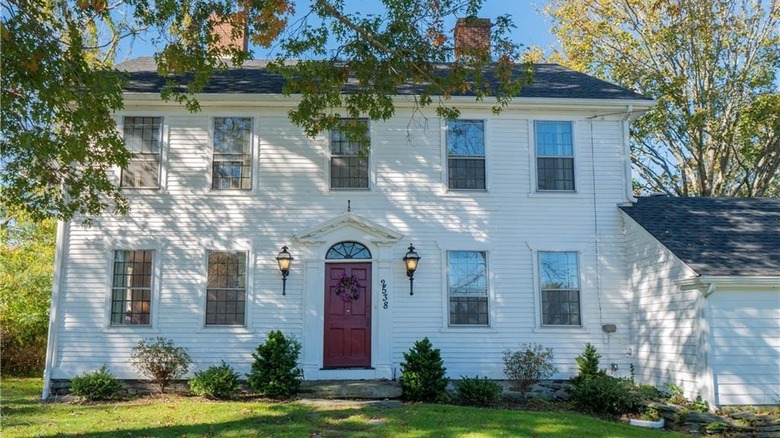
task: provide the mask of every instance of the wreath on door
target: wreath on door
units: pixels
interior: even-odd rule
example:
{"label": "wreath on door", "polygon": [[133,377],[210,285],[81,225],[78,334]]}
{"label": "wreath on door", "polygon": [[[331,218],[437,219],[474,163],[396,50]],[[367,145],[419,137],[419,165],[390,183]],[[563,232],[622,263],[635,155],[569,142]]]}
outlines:
{"label": "wreath on door", "polygon": [[348,302],[359,299],[359,292],[360,285],[356,277],[349,275],[351,276],[343,275],[338,284],[336,291],[336,295],[340,297],[343,302]]}

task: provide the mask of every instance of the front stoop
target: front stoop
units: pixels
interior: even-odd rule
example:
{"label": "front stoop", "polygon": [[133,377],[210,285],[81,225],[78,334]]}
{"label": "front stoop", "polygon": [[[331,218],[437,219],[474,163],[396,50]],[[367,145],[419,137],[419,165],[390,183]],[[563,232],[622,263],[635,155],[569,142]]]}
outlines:
{"label": "front stoop", "polygon": [[324,381],[303,381],[298,395],[302,398],[329,399],[349,399],[376,400],[397,399],[401,397],[402,391],[399,383],[388,380],[328,380]]}

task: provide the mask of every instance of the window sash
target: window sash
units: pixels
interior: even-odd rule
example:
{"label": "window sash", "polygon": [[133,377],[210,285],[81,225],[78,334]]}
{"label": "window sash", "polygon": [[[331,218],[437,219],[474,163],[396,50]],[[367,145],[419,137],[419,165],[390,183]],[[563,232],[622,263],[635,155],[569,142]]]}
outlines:
{"label": "window sash", "polygon": [[125,117],[123,123],[123,137],[125,145],[132,155],[127,167],[122,169],[120,177],[120,187],[127,188],[158,188],[160,180],[160,170],[162,135],[162,117]]}
{"label": "window sash", "polygon": [[213,129],[212,176],[212,190],[252,190],[252,168],[251,151],[252,145],[253,121],[252,117],[215,117]]}
{"label": "window sash", "polygon": [[246,290],[247,268],[247,253],[243,251],[230,252],[220,251],[210,251],[208,255],[207,277],[207,295],[205,325],[224,325],[241,326],[245,325],[246,315]]}
{"label": "window sash", "polygon": [[116,250],[114,254],[114,262],[112,282],[111,325],[150,325],[154,254],[152,250]]}
{"label": "window sash", "polygon": [[482,251],[449,251],[447,255],[448,259],[448,285],[449,325],[468,325],[489,326],[489,306],[487,276],[487,266],[486,253]]}
{"label": "window sash", "polygon": [[542,289],[542,324],[546,326],[581,326],[581,318],[579,289]]}
{"label": "window sash", "polygon": [[484,190],[486,186],[485,158],[464,158],[451,156],[448,160],[448,174],[449,188],[459,190]]}

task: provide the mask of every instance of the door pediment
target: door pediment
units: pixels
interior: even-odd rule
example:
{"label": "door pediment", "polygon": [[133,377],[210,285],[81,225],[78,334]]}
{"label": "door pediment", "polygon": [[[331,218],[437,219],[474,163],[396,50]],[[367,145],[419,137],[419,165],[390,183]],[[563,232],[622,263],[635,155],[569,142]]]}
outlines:
{"label": "door pediment", "polygon": [[293,236],[296,241],[306,244],[319,244],[328,241],[328,236],[341,230],[347,228],[357,231],[374,244],[377,245],[386,245],[395,243],[401,239],[403,235],[389,228],[362,217],[350,212],[348,212],[310,228],[297,233]]}

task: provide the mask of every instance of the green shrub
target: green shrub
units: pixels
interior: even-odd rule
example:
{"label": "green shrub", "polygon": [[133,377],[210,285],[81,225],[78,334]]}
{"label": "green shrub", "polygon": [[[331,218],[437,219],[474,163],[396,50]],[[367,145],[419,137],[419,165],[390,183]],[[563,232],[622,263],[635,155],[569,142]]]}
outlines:
{"label": "green shrub", "polygon": [[448,381],[446,377],[446,369],[443,365],[439,348],[435,350],[427,337],[415,343],[408,353],[403,354],[405,362],[401,363],[402,374],[400,381],[404,400],[413,401],[438,401],[445,392]]}
{"label": "green shrub", "polygon": [[574,387],[572,394],[572,400],[577,408],[585,412],[591,413],[617,416],[631,412],[637,412],[638,402],[637,398],[633,391],[633,386],[629,379],[620,379],[603,375],[584,380]]}
{"label": "green shrub", "polygon": [[592,378],[606,375],[605,371],[599,369],[600,360],[601,356],[593,345],[587,342],[584,352],[575,358],[579,368],[579,374],[573,379],[573,383],[576,385],[585,380]]}
{"label": "green shrub", "polygon": [[663,393],[654,386],[646,384],[642,384],[635,387],[635,392],[638,397],[643,400],[654,401],[659,400],[663,398]]}
{"label": "green shrub", "polygon": [[191,361],[186,349],[182,347],[176,347],[172,340],[161,337],[151,340],[141,340],[133,349],[131,356],[133,366],[142,374],[146,376],[159,386],[160,392],[164,393],[166,387],[174,380],[184,375],[188,371]]}
{"label": "green shrub", "polygon": [[495,406],[501,401],[503,390],[502,386],[486,377],[482,378],[476,376],[473,378],[461,376],[461,381],[457,384],[456,393],[456,398],[459,404],[482,407],[491,407]]}
{"label": "green shrub", "polygon": [[523,343],[519,351],[506,350],[503,354],[504,368],[504,372],[507,377],[514,382],[513,389],[525,392],[534,384],[540,380],[551,376],[557,371],[552,363],[554,358],[552,348],[544,348],[541,344],[535,343]]}
{"label": "green shrub", "polygon": [[90,400],[107,400],[115,398],[122,389],[122,385],[108,369],[104,363],[98,370],[79,375],[70,380],[70,392],[74,395]]}
{"label": "green shrub", "polygon": [[193,379],[189,380],[190,391],[196,395],[214,399],[228,399],[233,398],[240,388],[239,375],[235,372],[231,366],[222,361],[221,366],[212,366],[204,371],[196,372]]}
{"label": "green shrub", "polygon": [[302,371],[297,366],[301,345],[297,340],[285,337],[281,331],[271,331],[266,341],[258,346],[253,356],[255,360],[252,365],[251,372],[247,375],[249,387],[253,390],[270,398],[285,399],[295,396],[300,388],[302,377]]}

